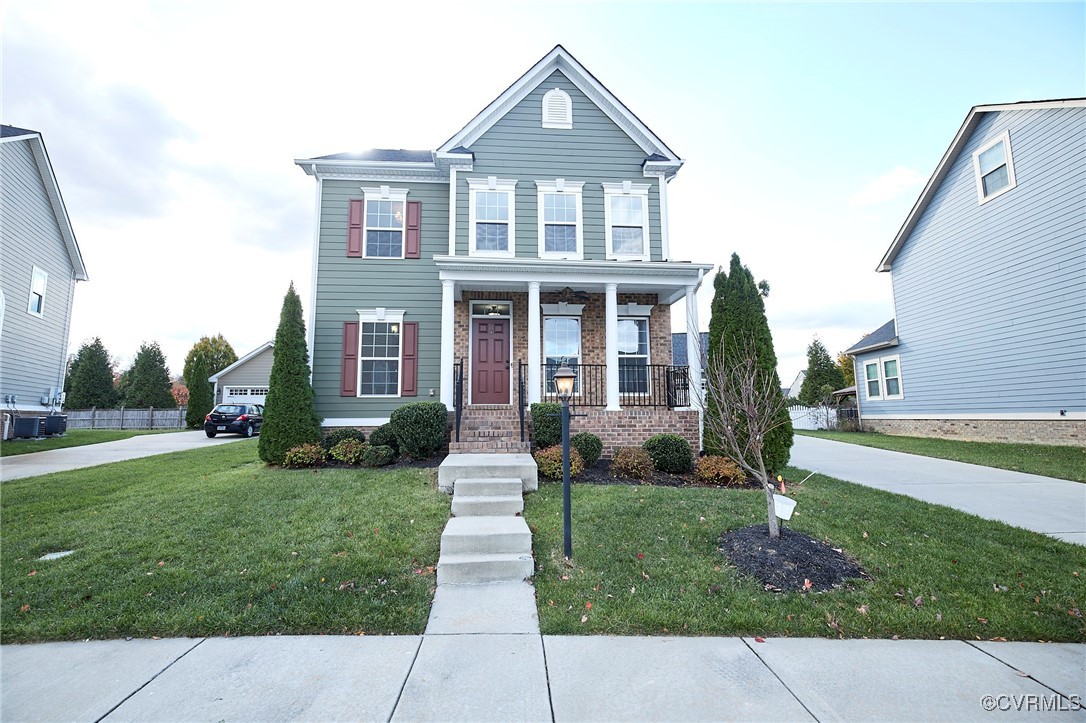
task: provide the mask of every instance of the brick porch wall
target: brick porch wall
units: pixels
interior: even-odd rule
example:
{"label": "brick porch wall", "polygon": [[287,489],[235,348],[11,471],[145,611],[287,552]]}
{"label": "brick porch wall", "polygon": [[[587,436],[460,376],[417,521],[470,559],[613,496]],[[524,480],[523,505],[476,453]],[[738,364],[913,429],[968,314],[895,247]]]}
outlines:
{"label": "brick porch wall", "polygon": [[588,415],[571,419],[571,436],[581,432],[590,432],[600,437],[603,444],[602,458],[610,459],[617,448],[639,446],[652,435],[663,433],[674,433],[686,438],[696,456],[700,448],[698,411],[692,410],[672,410],[664,408],[644,409],[625,409],[618,411],[580,408],[575,413]]}
{"label": "brick porch wall", "polygon": [[1059,445],[1086,447],[1086,422],[1074,420],[875,420],[864,418],[861,427],[866,431],[871,431],[894,435],[956,439],[967,441],[1002,442]]}

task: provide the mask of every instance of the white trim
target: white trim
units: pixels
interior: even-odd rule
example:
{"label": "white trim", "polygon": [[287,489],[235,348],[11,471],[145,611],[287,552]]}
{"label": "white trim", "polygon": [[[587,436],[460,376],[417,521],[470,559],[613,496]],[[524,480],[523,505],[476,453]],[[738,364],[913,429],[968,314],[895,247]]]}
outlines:
{"label": "white trim", "polygon": [[[541,127],[551,129],[573,129],[573,105],[569,94],[557,87],[544,94],[541,103]],[[555,97],[560,98],[564,106],[561,110],[561,118],[550,117],[549,108],[550,100]]]}
{"label": "white trim", "polygon": [[[619,364],[624,356],[620,353],[617,347],[617,340],[618,326],[623,320],[627,320],[637,322],[644,322],[646,330],[646,352],[644,356],[646,363],[646,392],[633,392],[621,390],[621,374],[620,377],[620,394],[628,394],[626,395],[638,394],[645,396],[651,393],[651,385],[653,381],[647,373],[648,366],[652,364],[651,357],[651,331],[650,320],[647,315],[643,316],[632,316],[620,315],[617,320],[616,329],[616,353],[618,354]],[[641,355],[625,355],[625,358],[642,358]]]}
{"label": "white trim", "polygon": [[[363,258],[388,259],[405,259],[406,247],[407,206],[408,188],[392,188],[388,186],[374,187],[363,187],[364,198],[361,241]],[[401,235],[401,252],[399,256],[369,256],[368,251],[368,232],[370,228],[368,224],[368,204],[372,201],[388,201],[401,203],[403,216],[399,231]],[[396,230],[391,227],[374,227],[374,230]]]}
{"label": "white trim", "polygon": [[323,428],[336,427],[353,427],[380,426],[390,422],[390,418],[324,418],[321,425]]}
{"label": "white trim", "polygon": [[583,310],[586,304],[571,304],[567,302],[560,302],[553,304],[541,304],[539,305],[543,313],[548,316],[574,316],[578,317],[582,316]]}
{"label": "white trim", "polygon": [[[881,364],[879,358],[864,359],[864,384],[866,399],[874,401],[879,401],[883,399],[882,372]],[[876,366],[878,376],[876,380],[878,388],[878,394],[873,396],[870,392],[869,382],[873,380],[868,375],[867,369],[868,365],[872,365]]]}
{"label": "white trim", "polygon": [[217,384],[219,379],[224,375],[228,374],[257,356],[269,348],[274,348],[274,339],[263,344],[228,366],[212,375],[208,379],[209,382]]}
{"label": "white trim", "polygon": [[[27,301],[27,313],[43,319],[46,300],[46,296],[48,287],[48,272],[38,266],[33,265]],[[36,310],[32,310],[32,305],[40,295],[40,309]],[[41,280],[41,293],[39,294],[34,291],[39,277]]]}
{"label": "white trim", "polygon": [[540,297],[540,281],[529,281],[528,286],[528,337],[527,342],[528,368],[528,403],[540,402],[541,398],[542,387],[541,372],[542,327]]}
{"label": "white trim", "polygon": [[[584,361],[583,326],[579,315],[569,314],[550,314],[544,313],[542,317],[541,326],[542,341],[541,348],[540,366],[545,366],[547,357],[559,355],[548,355],[546,345],[546,322],[550,320],[573,320],[577,321],[578,343],[578,352],[576,356],[576,365],[578,369]],[[573,396],[581,397],[584,387],[578,377]],[[547,381],[544,375],[540,380],[541,393],[542,387]],[[563,355],[558,357],[568,361],[571,357]]]}
{"label": "white trim", "polygon": [[[311,302],[309,310],[309,323],[307,329],[307,344],[310,362],[315,359],[315,327],[317,299],[318,277],[321,221],[323,179],[314,173],[316,184],[316,192],[314,232],[311,278]],[[315,365],[311,363],[310,368],[309,381],[312,386]]]}
{"label": "white trim", "polygon": [[606,410],[611,411],[621,410],[620,401],[617,339],[617,323],[618,319],[617,300],[618,283],[608,283],[605,287],[605,356],[606,370],[605,374],[606,388]]}
{"label": "white trim", "polygon": [[[651,250],[649,216],[649,184],[625,181],[621,183],[603,183],[605,220],[606,249],[607,259],[614,260],[633,260],[650,261]],[[612,213],[611,204],[612,198],[627,196],[641,199],[642,210],[642,232],[643,252],[639,254],[616,254],[613,248],[612,227]]]}
{"label": "white trim", "polygon": [[[402,397],[403,368],[403,321],[406,311],[401,309],[389,309],[382,307],[371,309],[356,309],[359,318],[358,349],[358,360],[356,376],[356,398],[397,398]],[[362,363],[364,359],[374,360],[379,358],[387,361],[388,357],[363,357],[361,352],[362,338],[362,323],[374,323],[400,324],[399,339],[399,348],[396,360],[398,365],[397,378],[397,394],[361,394],[361,383]]]}
{"label": "white trim", "polygon": [[661,230],[661,261],[670,261],[669,224],[667,186],[667,179],[662,175],[659,176],[660,222]]}
{"label": "white trim", "polygon": [[[503,258],[515,256],[515,204],[517,179],[500,179],[493,176],[483,178],[466,178],[469,188],[469,217],[468,221],[469,245],[469,255],[483,257],[496,257]],[[476,197],[479,192],[505,192],[508,199],[508,236],[507,249],[503,251],[477,251],[476,246]]]}
{"label": "white trim", "polygon": [[1086,411],[1079,412],[1069,411],[1064,415],[1057,412],[1036,412],[990,413],[900,414],[862,414],[863,419],[880,420],[930,420],[934,421],[943,420],[1008,420],[1069,421],[1086,420]]}
{"label": "white trim", "polygon": [[441,402],[445,404],[447,408],[452,409],[455,402],[455,380],[454,376],[455,356],[455,282],[451,280],[442,280],[441,337],[440,358],[441,362],[440,383]]}
{"label": "white trim", "polygon": [[[904,398],[904,391],[901,364],[899,354],[879,358],[880,374],[880,382],[882,386],[882,397],[884,401],[895,400],[899,400]],[[897,373],[896,377],[898,386],[898,394],[890,394],[887,387],[887,383],[886,364],[892,361],[897,363]]]}
{"label": "white trim", "polygon": [[[567,260],[574,259],[578,260],[583,259],[584,255],[583,226],[584,227],[582,196],[584,183],[559,178],[553,181],[547,181],[539,180],[535,181],[537,189],[537,210],[538,254],[539,258],[562,259]],[[546,194],[572,195],[575,199],[576,219],[575,223],[576,247],[574,251],[545,251],[545,230],[546,226],[544,205]],[[550,222],[555,225],[571,225],[566,222]]]}
{"label": "white trim", "polygon": [[[1005,130],[1002,134],[993,138],[978,148],[972,155],[972,159],[977,189],[978,201],[981,205],[1011,190],[1016,187],[1016,179],[1014,170],[1009,130]],[[1007,169],[1008,185],[986,195],[984,191],[983,180],[981,172],[979,158],[981,154],[1001,143],[1004,143],[1005,165]]]}
{"label": "white trim", "polygon": [[[474,329],[474,319],[481,319],[496,318],[509,320],[508,341],[509,346],[507,356],[509,360],[508,389],[508,404],[513,404],[513,389],[512,374],[514,330],[513,325],[513,299],[478,299],[469,297],[467,302],[468,320],[468,353],[467,382],[467,405],[474,405],[472,394],[473,371]],[[508,304],[510,313],[493,316],[486,314],[475,314],[473,308],[475,303]]]}
{"label": "white trim", "polygon": [[456,256],[457,196],[457,167],[450,167],[450,175],[449,186],[450,190],[449,211],[449,227],[448,256]]}

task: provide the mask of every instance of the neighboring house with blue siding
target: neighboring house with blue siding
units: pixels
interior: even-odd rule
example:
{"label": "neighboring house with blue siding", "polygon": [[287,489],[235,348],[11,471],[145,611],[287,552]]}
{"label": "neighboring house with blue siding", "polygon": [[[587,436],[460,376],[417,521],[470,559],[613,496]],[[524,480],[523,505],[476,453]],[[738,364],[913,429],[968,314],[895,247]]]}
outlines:
{"label": "neighboring house with blue siding", "polygon": [[89,278],[40,132],[0,125],[0,296],[0,400],[6,410],[35,414],[61,407],[66,368],[72,305],[76,282]]}
{"label": "neighboring house with blue siding", "polygon": [[876,270],[891,273],[895,318],[847,350],[854,359],[862,427],[889,433],[1086,446],[1086,98],[973,107]]}
{"label": "neighboring house with blue siding", "polygon": [[313,290],[309,331],[317,409],[327,427],[376,427],[404,402],[437,399],[489,432],[462,440],[459,449],[515,449],[519,444],[512,427],[521,405],[554,398],[552,375],[563,360],[579,374],[574,402],[587,416],[574,422],[578,429],[605,432],[605,449],[641,442],[650,432],[677,431],[698,443],[698,419],[687,391],[700,388],[700,357],[693,352],[689,366],[672,363],[670,306],[685,301],[693,329],[697,328],[696,292],[712,265],[673,260],[669,246],[667,188],[684,161],[562,47],[558,45],[444,144],[433,150],[376,150],[295,160],[318,183]]}

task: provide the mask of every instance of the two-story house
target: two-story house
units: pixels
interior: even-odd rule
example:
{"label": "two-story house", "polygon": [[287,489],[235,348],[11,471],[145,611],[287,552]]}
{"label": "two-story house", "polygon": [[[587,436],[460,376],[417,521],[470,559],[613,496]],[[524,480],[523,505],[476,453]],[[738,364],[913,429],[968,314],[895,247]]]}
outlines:
{"label": "two-story house", "polygon": [[846,351],[854,358],[862,427],[887,433],[1086,446],[1086,98],[976,106],[970,112],[876,270],[891,273],[895,317]]}
{"label": "two-story house", "polygon": [[375,150],[295,160],[318,184],[313,289],[309,330],[317,408],[327,427],[373,427],[387,421],[392,411],[408,401],[435,399],[472,417],[488,434],[461,443],[460,449],[510,448],[513,422],[525,404],[556,398],[550,378],[563,361],[577,372],[574,403],[587,417],[577,419],[576,428],[602,434],[606,451],[623,444],[638,444],[653,432],[676,431],[698,445],[698,415],[688,390],[700,388],[700,354],[691,350],[689,368],[672,365],[670,305],[685,302],[690,328],[697,330],[696,292],[712,265],[673,260],[668,239],[668,185],[684,161],[562,47],[558,45],[449,139],[434,150]]}
{"label": "two-story house", "polygon": [[66,369],[73,298],[76,283],[89,278],[40,132],[0,125],[0,309],[0,398],[6,411],[34,415],[60,408]]}

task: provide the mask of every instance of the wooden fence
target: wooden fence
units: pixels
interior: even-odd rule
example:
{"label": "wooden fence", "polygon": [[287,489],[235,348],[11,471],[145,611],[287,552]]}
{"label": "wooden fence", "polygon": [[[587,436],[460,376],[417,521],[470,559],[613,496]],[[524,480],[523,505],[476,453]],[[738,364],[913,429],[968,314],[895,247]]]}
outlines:
{"label": "wooden fence", "polygon": [[143,408],[123,408],[116,409],[65,410],[68,429],[185,429],[186,407],[167,409]]}

